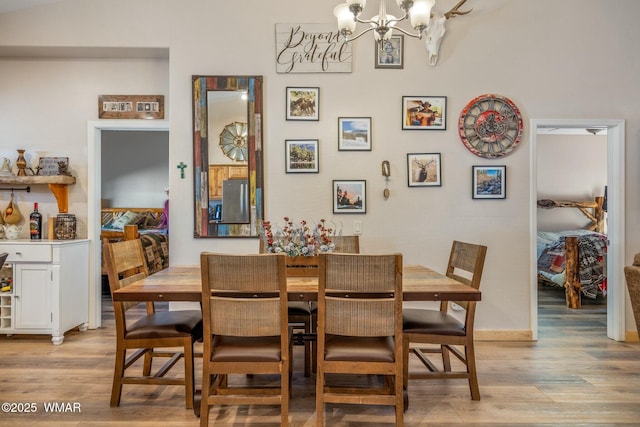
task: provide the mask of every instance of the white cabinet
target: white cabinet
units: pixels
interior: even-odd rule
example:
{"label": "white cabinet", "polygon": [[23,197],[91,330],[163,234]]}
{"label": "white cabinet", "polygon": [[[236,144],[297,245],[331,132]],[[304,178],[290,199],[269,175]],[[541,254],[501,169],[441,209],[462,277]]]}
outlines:
{"label": "white cabinet", "polygon": [[10,334],[51,334],[53,343],[57,345],[63,342],[65,332],[78,326],[82,332],[88,328],[88,289],[89,285],[88,262],[89,240],[43,240],[39,241],[23,240],[8,241],[2,240],[0,244],[0,253],[8,252],[7,267],[12,268],[13,282],[11,291],[0,293],[0,333]]}

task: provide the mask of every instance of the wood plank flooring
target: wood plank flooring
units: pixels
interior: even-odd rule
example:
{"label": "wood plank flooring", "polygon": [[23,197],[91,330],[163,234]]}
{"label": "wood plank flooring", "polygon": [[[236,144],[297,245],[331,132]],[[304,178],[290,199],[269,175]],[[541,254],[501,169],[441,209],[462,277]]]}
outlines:
{"label": "wood plank flooring", "polygon": [[[471,401],[466,381],[414,381],[409,384],[410,407],[405,414],[405,426],[530,425],[640,425],[640,343],[617,343],[606,338],[606,306],[583,301],[583,309],[577,310],[565,309],[563,289],[542,288],[540,292],[539,342],[477,342],[477,355],[482,401]],[[103,328],[84,332],[70,331],[61,346],[53,346],[47,336],[0,336],[0,402],[36,403],[37,413],[0,413],[0,426],[197,426],[199,421],[190,410],[184,409],[183,388],[125,385],[120,408],[109,408],[109,400],[113,368],[114,326],[110,299],[104,298]],[[296,347],[290,422],[292,426],[315,426],[314,379],[302,376],[302,347]],[[394,418],[392,409],[363,406],[327,405],[326,426],[393,426]],[[278,426],[280,409],[273,407],[229,406],[211,409],[210,424],[218,426]],[[79,404],[81,412],[45,412],[44,402]]]}

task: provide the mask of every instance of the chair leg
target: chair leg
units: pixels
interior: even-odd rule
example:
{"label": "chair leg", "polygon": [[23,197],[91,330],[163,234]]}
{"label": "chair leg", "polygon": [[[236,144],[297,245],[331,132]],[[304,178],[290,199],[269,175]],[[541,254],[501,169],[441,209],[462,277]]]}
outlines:
{"label": "chair leg", "polygon": [[469,384],[472,400],[476,401],[480,400],[479,384],[477,377],[477,371],[475,357],[475,352],[473,344],[465,346],[465,355],[466,359],[467,371],[469,375]]}
{"label": "chair leg", "polygon": [[[289,400],[291,388],[290,387],[290,370],[287,366],[287,368],[282,370],[281,377],[281,391],[280,389],[281,397],[281,426],[287,426],[288,424]],[[288,365],[291,366],[291,359],[289,359]]]}
{"label": "chair leg", "polygon": [[451,370],[450,353],[446,345],[441,345],[441,349],[443,364],[443,370],[446,372],[450,372]]}
{"label": "chair leg", "polygon": [[145,352],[144,356],[143,371],[143,375],[146,376],[150,376],[151,374],[152,365],[153,357],[153,353],[154,351],[152,347]]}
{"label": "chair leg", "polygon": [[323,401],[324,383],[325,379],[324,376],[324,372],[322,369],[318,369],[316,377],[316,423],[317,427],[324,427],[324,399]]}
{"label": "chair leg", "polygon": [[122,388],[122,378],[124,374],[124,366],[126,358],[126,349],[117,348],[115,355],[115,362],[114,373],[110,406],[113,407],[119,406],[121,396]]}
{"label": "chair leg", "polygon": [[[312,356],[312,349],[311,342],[305,339],[304,344],[304,377],[310,377],[311,372]],[[305,334],[311,334],[311,318],[309,315],[309,319],[305,322],[304,327]]]}
{"label": "chair leg", "polygon": [[403,388],[406,389],[408,388],[409,370],[409,361],[410,345],[409,340],[405,338],[403,341]]}
{"label": "chair leg", "polygon": [[[200,427],[207,427],[209,419],[209,408],[208,397],[210,393],[211,383],[211,375],[209,375],[208,370],[203,366],[203,373],[202,386],[200,408]],[[207,363],[205,359],[202,363]]]}
{"label": "chair leg", "polygon": [[193,409],[194,391],[194,370],[193,341],[191,337],[185,339],[184,346],[184,353],[183,353],[185,368],[185,389],[186,409]]}

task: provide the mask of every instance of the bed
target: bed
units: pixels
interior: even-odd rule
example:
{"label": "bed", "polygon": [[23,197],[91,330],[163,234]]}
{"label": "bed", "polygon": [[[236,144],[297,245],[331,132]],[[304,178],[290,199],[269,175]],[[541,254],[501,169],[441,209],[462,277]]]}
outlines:
{"label": "bed", "polygon": [[110,241],[127,240],[140,237],[150,275],[169,266],[169,252],[168,229],[164,220],[164,208],[102,208],[101,213],[101,239]]}
{"label": "bed", "polygon": [[567,289],[567,305],[574,308],[579,308],[579,302],[569,302],[571,286],[584,297],[594,299],[606,296],[607,288],[606,268],[607,236],[601,232],[603,228],[603,222],[602,197],[597,197],[595,201],[574,202],[568,201],[556,201],[545,199],[538,201],[538,207],[547,209],[554,208],[577,208],[592,222],[584,229],[577,229],[558,231],[537,231],[537,258],[538,280],[545,285],[563,287]]}

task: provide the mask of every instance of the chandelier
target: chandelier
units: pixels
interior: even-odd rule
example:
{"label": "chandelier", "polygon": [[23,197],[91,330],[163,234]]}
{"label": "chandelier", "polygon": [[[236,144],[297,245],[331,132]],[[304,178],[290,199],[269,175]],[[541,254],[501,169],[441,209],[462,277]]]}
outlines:
{"label": "chandelier", "polygon": [[[443,14],[436,12],[432,13],[432,8],[435,4],[435,0],[396,0],[396,4],[402,10],[402,16],[398,18],[393,15],[387,14],[386,0],[380,0],[378,14],[369,19],[361,19],[361,14],[366,4],[366,0],[346,0],[346,2],[335,7],[334,14],[337,19],[340,34],[345,37],[347,42],[352,41],[373,30],[374,37],[381,47],[391,37],[394,30],[411,37],[422,39],[426,33],[426,47],[430,57],[431,65],[435,65],[437,58],[437,53],[441,39],[444,34],[444,22],[451,17],[468,14],[471,10],[462,12],[458,11],[459,7],[467,1],[461,0],[450,10]],[[413,31],[404,29],[395,25],[407,19]],[[354,36],[357,23],[367,24],[370,26]]]}

